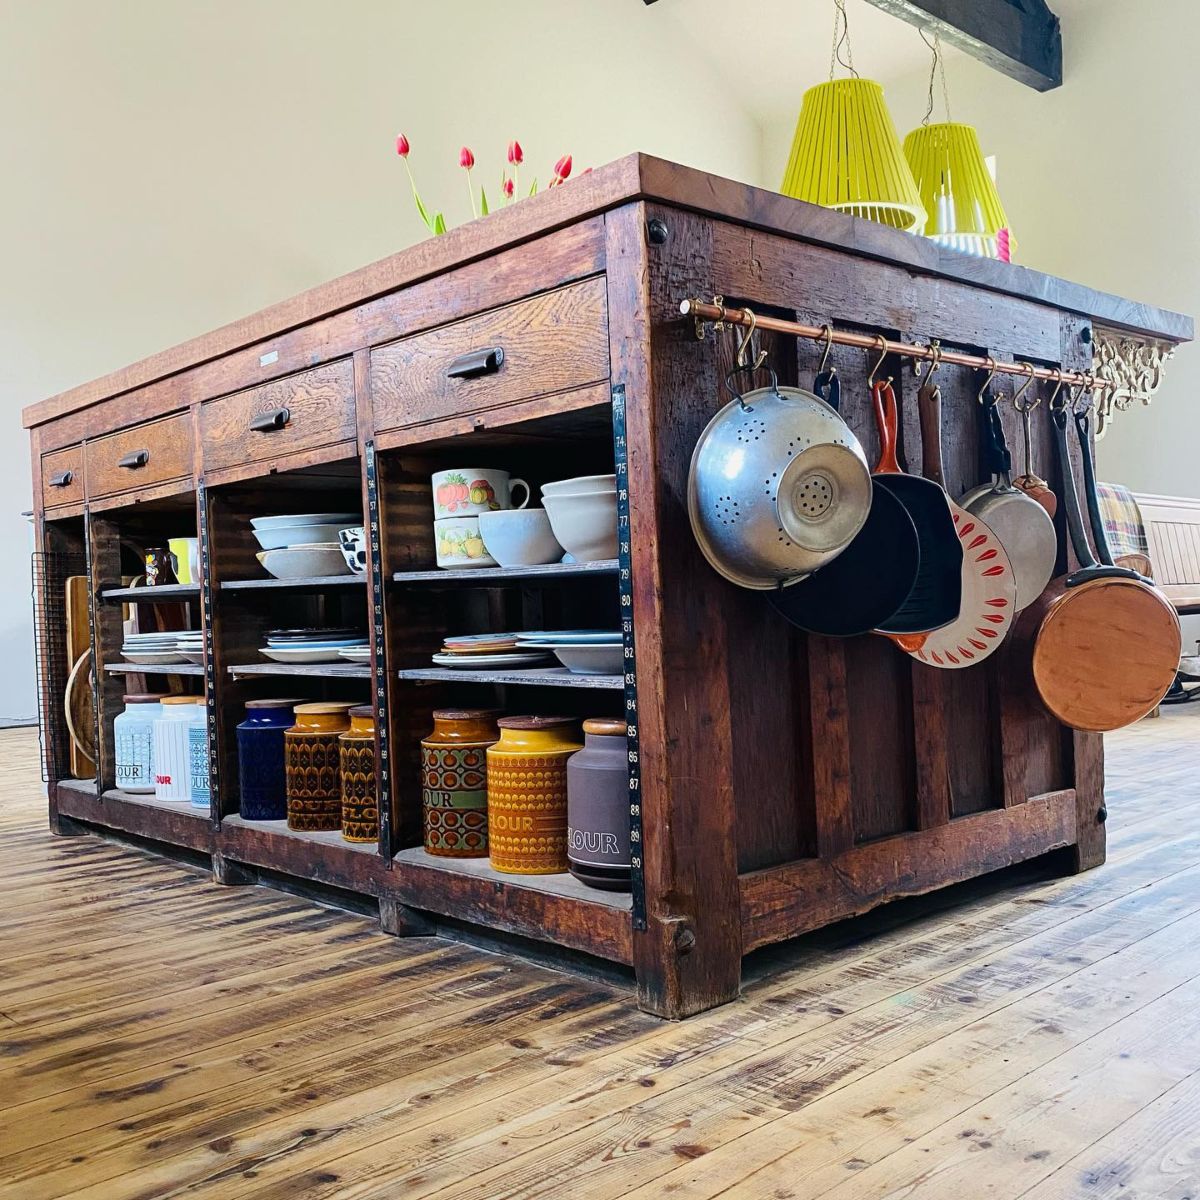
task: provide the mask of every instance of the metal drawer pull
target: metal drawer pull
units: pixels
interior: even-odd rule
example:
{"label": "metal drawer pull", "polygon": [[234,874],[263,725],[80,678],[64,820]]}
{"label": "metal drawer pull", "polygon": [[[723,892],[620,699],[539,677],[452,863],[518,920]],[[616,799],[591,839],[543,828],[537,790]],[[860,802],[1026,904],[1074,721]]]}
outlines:
{"label": "metal drawer pull", "polygon": [[258,414],[250,420],[250,430],[261,432],[273,432],[283,428],[290,422],[290,410],[286,406]]}
{"label": "metal drawer pull", "polygon": [[471,352],[454,359],[447,371],[447,378],[469,379],[498,372],[504,361],[504,352],[502,347],[494,347]]}
{"label": "metal drawer pull", "polygon": [[121,458],[118,463],[118,467],[129,469],[138,469],[145,466],[149,462],[150,454],[148,448],[132,451]]}
{"label": "metal drawer pull", "polygon": [[48,484],[53,487],[69,487],[73,482],[75,473],[71,470],[65,470],[51,476]]}

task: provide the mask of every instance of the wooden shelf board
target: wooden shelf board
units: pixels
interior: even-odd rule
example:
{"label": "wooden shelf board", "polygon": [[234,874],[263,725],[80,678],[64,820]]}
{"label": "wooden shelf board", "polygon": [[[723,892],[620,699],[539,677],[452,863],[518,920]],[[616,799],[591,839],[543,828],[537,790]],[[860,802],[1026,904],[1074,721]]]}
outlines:
{"label": "wooden shelf board", "polygon": [[198,584],[176,584],[148,587],[126,587],[103,589],[100,594],[103,600],[128,602],[135,601],[139,603],[169,602],[199,598],[200,588]]}
{"label": "wooden shelf board", "polygon": [[210,815],[209,809],[196,807],[187,802],[170,802],[157,799],[153,793],[134,793],[119,789],[111,789],[102,794],[103,800],[116,800],[124,803],[155,808],[204,822],[208,822]]}
{"label": "wooden shelf board", "polygon": [[243,819],[240,815],[235,814],[222,817],[222,832],[233,829],[249,829],[276,836],[284,837],[345,851],[352,854],[365,853],[371,855],[378,855],[378,842],[355,843],[344,840],[339,831],[300,831],[289,828],[286,820],[272,820],[256,821]]}
{"label": "wooden shelf board", "polygon": [[421,668],[400,670],[397,675],[403,680],[418,682],[486,683],[500,685],[521,685],[618,690],[624,688],[624,677],[620,675],[592,675],[574,674],[562,667],[502,670],[473,670],[450,668]]}
{"label": "wooden shelf board", "polygon": [[616,559],[582,563],[558,563],[545,565],[508,568],[443,569],[397,572],[392,577],[395,582],[406,584],[426,584],[434,586],[489,586],[526,581],[539,582],[551,582],[562,579],[573,579],[615,574],[619,567]]}
{"label": "wooden shelf board", "polygon": [[450,858],[431,855],[421,846],[397,852],[394,861],[399,864],[409,864],[455,876],[465,876],[484,881],[495,887],[530,890],[623,911],[631,911],[632,900],[630,893],[610,892],[588,887],[568,872],[549,875],[518,875],[502,873],[493,869],[488,858]]}
{"label": "wooden shelf board", "polygon": [[365,587],[366,576],[361,574],[344,574],[338,575],[280,579],[269,577],[252,579],[223,581],[220,585],[221,590],[235,591],[281,589],[322,589],[332,587]]}
{"label": "wooden shelf board", "polygon": [[200,676],[204,675],[204,668],[199,664],[185,663],[158,665],[141,665],[133,663],[111,663],[104,665],[104,670],[109,673],[120,674],[150,674]]}
{"label": "wooden shelf board", "polygon": [[128,793],[115,788],[97,797],[96,780],[60,780],[57,785],[57,805],[60,813],[104,827],[123,831],[140,837],[210,853],[214,847],[216,834],[212,827],[207,810],[192,808],[190,804],[158,801],[152,795]]}
{"label": "wooden shelf board", "polygon": [[229,666],[229,674],[235,678],[255,675],[272,676],[303,676],[333,678],[348,678],[368,680],[372,677],[370,665],[352,663],[290,664],[264,662]]}

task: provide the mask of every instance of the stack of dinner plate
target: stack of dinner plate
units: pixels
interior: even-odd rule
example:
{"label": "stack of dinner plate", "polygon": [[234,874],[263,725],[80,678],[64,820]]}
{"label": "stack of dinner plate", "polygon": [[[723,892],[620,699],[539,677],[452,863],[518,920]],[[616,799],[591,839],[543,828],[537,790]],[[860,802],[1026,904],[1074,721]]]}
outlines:
{"label": "stack of dinner plate", "polygon": [[441,652],[433,655],[432,660],[437,666],[473,670],[522,668],[544,666],[551,658],[545,650],[528,650],[519,648],[519,640],[523,635],[515,633],[495,633],[493,634],[467,635],[446,638]]}
{"label": "stack of dinner plate", "polygon": [[519,635],[517,650],[551,652],[571,673],[589,675],[618,675],[624,672],[624,655],[621,632],[617,630],[565,630],[551,632],[541,631]]}
{"label": "stack of dinner plate", "polygon": [[132,663],[145,666],[164,665],[186,662],[187,660],[176,648],[181,635],[179,630],[165,632],[131,633],[125,636],[121,653],[123,658]]}
{"label": "stack of dinner plate", "polygon": [[369,650],[369,641],[364,632],[350,628],[302,628],[286,630],[282,629],[269,631],[261,653],[269,659],[283,664],[304,665],[344,661],[343,650]]}
{"label": "stack of dinner plate", "polygon": [[199,665],[203,665],[203,634],[199,631],[187,631],[177,635],[176,651],[188,662]]}

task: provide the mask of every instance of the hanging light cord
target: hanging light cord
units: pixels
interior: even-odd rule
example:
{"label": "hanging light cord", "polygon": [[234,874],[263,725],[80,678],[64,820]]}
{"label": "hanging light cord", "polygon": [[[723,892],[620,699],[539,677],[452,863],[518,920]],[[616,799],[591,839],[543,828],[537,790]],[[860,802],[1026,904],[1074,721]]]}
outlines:
{"label": "hanging light cord", "polygon": [[[834,0],[834,23],[830,65],[830,79],[833,80],[838,63],[855,78],[859,77],[853,62],[845,0]],[[845,59],[842,56],[843,45],[845,49]]]}
{"label": "hanging light cord", "polygon": [[928,88],[927,108],[921,125],[928,126],[932,116],[935,102],[934,95],[936,77],[940,74],[940,78],[947,123],[952,121],[944,63],[939,34],[935,30],[932,43],[924,29],[919,29],[920,36],[932,53],[932,57]]}

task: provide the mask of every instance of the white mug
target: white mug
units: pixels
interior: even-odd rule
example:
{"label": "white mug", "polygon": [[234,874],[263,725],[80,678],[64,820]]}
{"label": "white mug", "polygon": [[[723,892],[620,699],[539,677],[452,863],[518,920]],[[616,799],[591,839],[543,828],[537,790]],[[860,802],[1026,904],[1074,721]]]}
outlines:
{"label": "white mug", "polygon": [[[529,502],[531,492],[528,484],[523,479],[511,478],[507,471],[496,469],[450,469],[435,473],[432,477],[433,499],[435,519],[476,515],[483,512],[525,507]],[[520,504],[514,504],[512,494],[518,486],[524,489],[525,495]]]}

